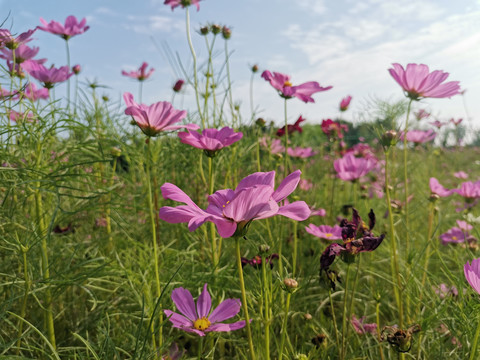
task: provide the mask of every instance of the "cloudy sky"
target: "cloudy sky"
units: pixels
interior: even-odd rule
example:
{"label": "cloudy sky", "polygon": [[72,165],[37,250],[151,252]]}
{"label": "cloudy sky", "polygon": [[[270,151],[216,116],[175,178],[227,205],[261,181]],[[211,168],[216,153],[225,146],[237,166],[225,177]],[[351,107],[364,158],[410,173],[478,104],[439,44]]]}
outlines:
{"label": "cloudy sky", "polygon": [[[480,0],[342,0],[338,1],[316,0],[241,0],[205,0],[200,2],[200,12],[191,7],[191,18],[195,47],[201,62],[206,56],[204,41],[195,31],[208,22],[232,27],[232,37],[227,45],[233,52],[230,64],[234,86],[234,99],[241,103],[242,110],[247,118],[250,107],[248,91],[252,65],[257,63],[261,71],[266,69],[292,75],[293,85],[314,80],[324,86],[333,85],[332,90],[314,95],[316,104],[306,104],[295,99],[289,101],[289,114],[293,122],[300,114],[313,123],[338,115],[338,102],[346,95],[353,95],[351,108],[345,117],[357,122],[374,98],[395,101],[404,97],[401,90],[386,70],[395,62],[405,65],[409,63],[425,63],[433,70],[443,70],[450,73],[449,80],[459,80],[466,94],[448,99],[433,99],[417,104],[417,109],[425,108],[442,121],[454,118],[470,119],[467,123],[480,129]],[[185,31],[185,11],[178,7],[173,11],[160,0],[90,0],[84,1],[62,0],[0,0],[0,11],[5,17],[9,14],[4,26],[15,32],[23,32],[40,24],[39,18],[63,22],[68,15],[74,15],[78,18],[86,17],[91,30],[70,40],[72,64],[81,64],[84,70],[80,76],[80,81],[95,80],[109,87],[103,91],[117,101],[125,90],[137,94],[137,82],[121,76],[121,70],[134,70],[145,60],[157,70],[144,85],[143,99],[145,103],[171,99],[171,86],[181,75],[177,66],[172,66],[164,50],[167,46],[187,67],[191,64]],[[259,115],[280,124],[283,120],[283,103],[271,86],[260,78],[260,71],[255,78],[254,89],[255,106],[259,108]],[[29,44],[41,47],[39,56],[58,66],[66,64],[64,41],[60,38],[37,30],[34,41]],[[193,93],[191,89],[186,92],[184,106],[189,107]],[[218,41],[218,54],[223,50],[223,43]]]}

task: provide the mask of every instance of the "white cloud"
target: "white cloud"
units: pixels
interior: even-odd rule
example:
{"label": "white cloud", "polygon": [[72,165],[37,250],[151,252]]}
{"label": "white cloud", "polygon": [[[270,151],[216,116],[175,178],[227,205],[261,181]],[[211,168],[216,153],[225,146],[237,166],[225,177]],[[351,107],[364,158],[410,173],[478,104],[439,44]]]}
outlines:
{"label": "white cloud", "polygon": [[311,12],[318,14],[324,14],[326,11],[326,7],[323,0],[296,0],[298,1],[298,5],[302,7]]}

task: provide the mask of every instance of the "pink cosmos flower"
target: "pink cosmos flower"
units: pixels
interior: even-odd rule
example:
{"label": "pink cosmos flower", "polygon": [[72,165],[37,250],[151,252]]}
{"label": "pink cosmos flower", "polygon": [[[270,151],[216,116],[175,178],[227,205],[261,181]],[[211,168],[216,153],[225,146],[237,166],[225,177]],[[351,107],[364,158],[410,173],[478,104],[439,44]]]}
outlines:
{"label": "pink cosmos flower", "polygon": [[317,226],[313,224],[309,224],[305,229],[307,232],[317,237],[328,240],[337,240],[342,239],[342,229],[339,225],[335,225],[332,227],[327,225],[323,225]]}
{"label": "pink cosmos flower", "polygon": [[[420,144],[428,142],[434,139],[435,139],[436,135],[435,131],[431,130],[424,131],[418,130],[409,130],[411,131],[407,131],[407,136],[406,134],[407,141],[412,142],[415,144]],[[403,132],[400,136],[400,139],[403,140],[404,135]]]}
{"label": "pink cosmos flower", "polygon": [[9,91],[0,87],[0,99],[6,99],[10,98],[15,97],[18,95],[18,91],[17,90]]}
{"label": "pink cosmos flower", "polygon": [[[0,49],[1,55],[0,53],[0,57],[8,61],[9,62],[13,62],[15,59],[15,64],[20,64],[27,60],[31,60],[37,55],[39,51],[39,47],[30,47],[27,45],[19,45],[15,50],[15,57],[12,50],[6,49]],[[35,61],[43,64],[47,59],[42,59],[40,60],[35,60]]]}
{"label": "pink cosmos flower", "polygon": [[172,89],[173,89],[173,91],[177,93],[180,92],[185,82],[184,80],[180,79],[178,80],[177,80]]}
{"label": "pink cosmos flower", "polygon": [[439,295],[440,299],[444,299],[446,297],[450,295],[455,297],[458,296],[458,291],[456,287],[452,285],[451,287],[448,287],[446,284],[442,283],[440,285],[435,287],[435,286],[432,287],[436,294]]}
{"label": "pink cosmos flower", "polygon": [[460,179],[466,179],[468,178],[468,174],[463,171],[461,171],[453,173],[453,176]]}
{"label": "pink cosmos flower", "polygon": [[364,316],[359,319],[357,319],[355,315],[352,315],[351,322],[352,325],[355,331],[360,335],[368,333],[375,335],[377,334],[377,324],[375,323],[365,323],[366,316]]}
{"label": "pink cosmos flower", "polygon": [[290,148],[290,146],[287,150],[288,155],[292,157],[304,158],[308,158],[316,155],[318,153],[315,151],[310,147],[304,148],[300,147]]}
{"label": "pink cosmos flower", "polygon": [[348,132],[348,126],[345,124],[341,124],[330,119],[322,120],[321,127],[322,131],[326,134],[328,138],[332,138],[336,136],[339,140],[343,138],[343,131]]}
{"label": "pink cosmos flower", "polygon": [[454,192],[465,198],[466,198],[467,201],[471,201],[475,199],[480,198],[480,181],[474,182],[469,181],[467,182],[463,182],[460,187],[460,188],[451,190]]}
{"label": "pink cosmos flower", "polygon": [[442,242],[443,246],[449,243],[462,243],[466,241],[467,235],[464,231],[459,228],[455,227],[450,228],[446,233],[441,234],[439,238]]}
{"label": "pink cosmos flower", "polygon": [[429,183],[430,189],[432,194],[436,194],[440,197],[446,197],[451,195],[454,191],[455,190],[449,190],[442,186],[436,178],[432,177],[431,177],[429,181]]}
{"label": "pink cosmos flower", "polygon": [[227,189],[218,191],[208,197],[209,204],[206,210],[199,208],[181,189],[170,183],[165,183],[161,188],[163,198],[185,203],[185,205],[174,207],[162,207],[159,212],[160,219],[170,223],[182,223],[187,222],[189,230],[193,231],[207,221],[213,222],[216,226],[220,236],[224,238],[235,236],[243,236],[253,220],[265,219],[277,215],[282,215],[298,221],[306,220],[310,215],[310,210],[304,201],[297,201],[281,207],[277,204],[286,199],[296,188],[300,179],[301,172],[297,170],[286,177],[275,191],[274,189],[275,179],[275,171],[267,172],[258,172],[250,175],[240,181],[235,190]]}
{"label": "pink cosmos flower", "polygon": [[473,229],[473,226],[469,224],[465,221],[461,220],[456,220],[458,227],[463,231],[467,232]]}
{"label": "pink cosmos flower", "polygon": [[31,36],[32,36],[36,29],[26,31],[15,37],[12,35],[8,29],[0,29],[0,47],[6,46],[5,47],[12,50],[17,48],[21,45],[26,43],[32,40]]}
{"label": "pink cosmos flower", "polygon": [[348,96],[344,98],[343,98],[340,103],[340,111],[342,111],[342,112],[347,110],[350,104],[352,97],[353,96]]}
{"label": "pink cosmos flower", "polygon": [[313,183],[310,181],[306,179],[300,179],[299,186],[300,189],[304,191],[307,191],[312,189],[313,187]]}
{"label": "pink cosmos flower", "polygon": [[134,71],[127,72],[122,70],[122,75],[135,79],[139,81],[143,81],[149,78],[155,70],[156,69],[152,68],[147,72],[146,71],[147,66],[148,68],[148,63],[144,62],[143,62],[139,69]]}
{"label": "pink cosmos flower", "polygon": [[471,264],[469,264],[468,260],[467,262],[464,266],[464,273],[466,278],[470,285],[476,292],[480,294],[480,258],[479,258],[477,259],[472,260]]}
{"label": "pink cosmos flower", "polygon": [[298,98],[306,103],[310,102],[314,102],[314,99],[310,96],[314,94],[314,93],[329,90],[333,87],[331,86],[325,87],[321,87],[318,82],[307,82],[300,85],[295,86],[294,87],[290,81],[290,76],[283,74],[275,72],[272,74],[270,71],[266,70],[262,73],[261,77],[270,82],[270,83],[275,89],[279,91],[280,96],[286,99],[289,99],[293,97],[297,97]]}
{"label": "pink cosmos flower", "polygon": [[416,120],[417,119],[419,121],[432,115],[423,109],[422,109],[415,113]]}
{"label": "pink cosmos flower", "polygon": [[170,347],[168,353],[169,354],[164,356],[160,359],[163,360],[177,360],[181,359],[185,352],[185,350],[180,351],[177,344],[175,343],[173,343]]}
{"label": "pink cosmos flower", "polygon": [[434,126],[438,129],[439,129],[444,126],[448,124],[446,123],[438,121],[440,120],[436,120],[433,122],[428,123]]}
{"label": "pink cosmos flower", "polygon": [[199,1],[202,1],[200,0],[165,0],[164,5],[168,5],[171,6],[172,12],[176,7],[180,6],[183,8],[184,8],[190,5],[195,5],[197,9],[198,12],[199,10]]}
{"label": "pink cosmos flower", "polygon": [[65,21],[65,25],[53,20],[49,23],[42,18],[40,18],[40,22],[44,25],[42,26],[38,26],[38,29],[57,35],[68,41],[72,37],[83,33],[89,29],[89,26],[86,26],[86,20],[84,17],[79,24],[75,16],[69,15]]}
{"label": "pink cosmos flower", "polygon": [[158,102],[148,106],[144,104],[139,104],[134,101],[134,96],[130,93],[126,92],[123,97],[127,107],[125,111],[125,115],[131,115],[142,131],[149,137],[158,135],[161,131],[167,131],[176,130],[181,128],[185,128],[193,130],[197,130],[199,126],[195,124],[175,125],[174,124],[179,122],[186,117],[187,112],[174,109],[172,105],[168,102]]}
{"label": "pink cosmos flower", "polygon": [[430,73],[427,65],[410,63],[405,69],[399,63],[393,63],[393,69],[388,70],[390,74],[394,79],[403,89],[412,100],[418,100],[421,98],[445,98],[460,94],[460,87],[458,81],[444,82],[450,74],[439,70],[437,70]]}
{"label": "pink cosmos flower", "polygon": [[204,129],[201,134],[197,132],[187,131],[189,132],[179,132],[178,135],[181,142],[203,150],[210,156],[214,156],[217,151],[234,143],[240,140],[243,136],[243,132],[235,132],[231,127],[225,127],[219,130],[217,129]]}
{"label": "pink cosmos flower", "polygon": [[33,122],[34,120],[34,116],[32,112],[25,113],[21,113],[14,110],[9,110],[9,119],[13,121],[18,123],[23,121],[25,120],[29,122]]}
{"label": "pink cosmos flower", "polygon": [[317,209],[311,208],[311,212],[310,216],[322,216],[322,217],[326,216],[326,210],[322,208]]}
{"label": "pink cosmos flower", "polygon": [[282,145],[282,141],[279,139],[270,139],[266,137],[262,137],[259,141],[261,146],[267,150],[270,151],[271,154],[284,153],[284,146]]}
{"label": "pink cosmos flower", "polygon": [[359,158],[355,157],[352,153],[348,153],[342,158],[338,159],[334,161],[334,167],[337,173],[338,177],[345,181],[354,181],[364,176],[372,170],[375,166],[376,162],[371,159],[367,158]]}
{"label": "pink cosmos flower", "polygon": [[48,88],[43,88],[37,89],[36,85],[33,83],[29,83],[25,85],[25,91],[23,92],[23,96],[28,99],[32,101],[36,101],[40,99],[48,99],[49,97],[49,92]]}
{"label": "pink cosmos flower", "polygon": [[22,66],[26,72],[39,81],[44,83],[44,87],[48,89],[52,88],[56,83],[63,82],[70,78],[73,74],[68,66],[63,66],[59,68],[51,67],[47,69],[45,66],[36,62],[30,60],[23,63]]}
{"label": "pink cosmos flower", "polygon": [[190,291],[181,287],[177,288],[172,291],[171,298],[178,310],[181,314],[168,310],[164,310],[165,315],[167,316],[174,327],[200,336],[204,336],[209,332],[226,332],[243,328],[246,325],[244,320],[228,324],[222,322],[237,315],[241,307],[241,303],[239,299],[227,299],[222,302],[211,312],[212,303],[210,295],[207,290],[207,283],[204,284],[203,290],[198,299],[196,305]]}
{"label": "pink cosmos flower", "polygon": [[464,120],[461,118],[457,120],[454,119],[454,118],[450,118],[452,119],[448,120],[456,126],[457,126]]}

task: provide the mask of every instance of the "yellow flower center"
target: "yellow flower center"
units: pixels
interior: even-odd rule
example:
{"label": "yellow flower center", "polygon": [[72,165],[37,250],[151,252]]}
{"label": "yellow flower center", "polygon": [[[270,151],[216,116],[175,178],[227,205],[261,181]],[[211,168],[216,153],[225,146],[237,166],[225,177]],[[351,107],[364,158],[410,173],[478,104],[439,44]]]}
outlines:
{"label": "yellow flower center", "polygon": [[325,236],[328,237],[328,238],[333,236],[334,235],[330,233],[326,233]]}
{"label": "yellow flower center", "polygon": [[292,83],[289,81],[285,81],[284,83],[284,87],[292,87]]}
{"label": "yellow flower center", "polygon": [[226,204],[222,205],[223,208],[225,208],[227,204],[229,204],[230,201],[227,201]]}
{"label": "yellow flower center", "polygon": [[452,240],[456,241],[457,239],[457,237],[456,236],[452,236]]}
{"label": "yellow flower center", "polygon": [[197,319],[194,323],[194,325],[195,329],[200,330],[206,330],[211,324],[211,322],[205,317],[204,317]]}

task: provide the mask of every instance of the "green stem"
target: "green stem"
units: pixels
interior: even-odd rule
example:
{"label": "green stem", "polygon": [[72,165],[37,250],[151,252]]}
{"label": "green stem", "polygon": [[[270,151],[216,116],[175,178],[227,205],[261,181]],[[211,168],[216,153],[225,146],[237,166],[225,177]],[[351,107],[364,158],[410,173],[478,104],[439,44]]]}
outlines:
{"label": "green stem", "polygon": [[408,201],[408,177],[407,156],[408,152],[407,141],[407,137],[409,117],[411,109],[411,105],[413,100],[410,100],[408,104],[407,110],[406,121],[403,140],[404,176],[404,180],[405,194],[404,199],[405,203],[404,207],[405,211],[405,223],[406,227],[405,236],[405,252],[408,259],[409,249],[409,224]]}
{"label": "green stem", "polygon": [[143,87],[143,81],[139,81],[139,101],[140,105],[142,103]]}
{"label": "green stem", "polygon": [[289,138],[288,130],[288,126],[287,107],[287,99],[285,99],[284,102],[284,106],[285,126],[285,132],[284,139],[285,137],[284,145],[285,149],[284,150],[284,176],[285,178],[288,174],[288,136]]}
{"label": "green stem", "polygon": [[429,260],[431,256],[432,234],[433,230],[434,210],[434,203],[429,203],[429,209],[427,233],[427,246],[425,254],[425,260],[422,278],[422,284],[420,289],[420,293],[416,315],[419,312],[423,297],[428,269]]}
{"label": "green stem", "polygon": [[190,29],[190,20],[189,9],[190,8],[186,7],[186,30],[187,38],[190,49],[192,55],[193,63],[194,86],[196,102],[198,110],[199,115],[201,119],[203,129],[206,128],[205,118],[203,116],[200,104],[199,94],[198,87],[197,61],[196,53],[195,52],[191,38]]}
{"label": "green stem", "polygon": [[330,307],[333,321],[335,334],[337,349],[340,349],[340,344],[338,327],[337,325],[335,313],[332,296],[331,295],[331,289],[329,289],[329,293]]}
{"label": "green stem", "polygon": [[297,233],[297,229],[298,223],[299,222],[295,221],[293,223],[293,251],[292,270],[292,277],[295,277],[296,273],[297,257],[298,242]]}
{"label": "green stem", "polygon": [[343,307],[342,328],[342,337],[341,356],[341,360],[345,359],[346,353],[346,339],[347,317],[347,305],[348,291],[349,279],[350,263],[348,263],[346,273],[345,279],[344,296]]}
{"label": "green stem", "polygon": [[250,323],[250,319],[248,313],[248,307],[245,288],[242,265],[241,261],[240,244],[240,238],[236,236],[235,240],[236,252],[237,267],[239,275],[240,289],[241,287],[242,305],[243,309],[245,318],[245,325],[247,333],[249,347],[250,353],[250,359],[255,360],[255,355],[251,330]]}
{"label": "green stem", "polygon": [[[153,139],[149,138],[147,139],[146,156],[146,172],[148,187],[148,198],[150,217],[152,237],[152,241],[154,261],[154,266],[156,286],[156,293],[158,299],[161,294],[161,289],[159,271],[158,246],[156,234],[155,212],[152,194],[151,173],[151,165],[152,167],[151,158],[150,143]],[[159,338],[158,347],[161,348],[162,346],[162,327],[160,327],[159,334]],[[159,312],[159,323],[161,324],[163,321],[163,312]]]}
{"label": "green stem", "polygon": [[403,311],[402,294],[401,296],[402,288],[399,268],[398,255],[396,245],[395,229],[394,225],[389,186],[389,150],[385,150],[385,190],[389,216],[390,233],[391,241],[391,264],[392,278],[394,285],[396,281],[396,286],[394,286],[394,292],[398,310],[399,320],[399,327],[403,330]]}
{"label": "green stem", "polygon": [[[380,306],[380,302],[377,302],[376,307],[376,314],[377,332],[377,340],[380,344],[381,341],[380,320],[380,312],[379,310]],[[379,343],[379,348],[380,352],[381,360],[384,360],[383,348]]]}
{"label": "green stem", "polygon": [[255,73],[252,71],[251,77],[250,80],[250,85],[249,89],[250,89],[249,93],[250,99],[251,117],[251,121],[252,125],[255,117],[254,107],[253,88],[253,82]]}
{"label": "green stem", "polygon": [[[29,248],[20,244],[20,248],[22,253],[23,258],[24,274],[24,295],[21,308],[20,315],[21,319],[25,318],[27,302],[30,290],[31,281],[28,272],[28,268],[27,253]],[[23,328],[23,322],[20,318],[17,326],[18,330],[17,350],[16,351],[18,356],[20,352]],[[17,239],[18,241],[18,234]]]}
{"label": "green stem", "polygon": [[[215,270],[218,264],[219,258],[219,254],[217,254],[216,237],[216,232],[215,225],[212,221],[210,224],[211,246],[212,258],[213,270]],[[214,176],[213,161],[212,157],[208,157],[209,184],[209,190],[208,194],[210,195],[213,194],[214,190]]]}
{"label": "green stem", "polygon": [[290,304],[291,297],[292,293],[288,292],[285,304],[284,311],[284,316],[281,333],[281,340],[279,354],[279,360],[282,360],[285,341],[287,329],[288,320],[288,316]]}
{"label": "green stem", "polygon": [[[105,211],[106,219],[106,228],[108,236],[108,245],[109,251],[112,251],[114,247],[112,232],[111,227],[111,216],[110,218],[111,210],[111,202],[112,196],[111,189],[110,189],[109,190],[109,194],[107,206]],[[118,157],[116,155],[114,158],[113,168],[112,166],[112,172],[109,184],[109,189],[113,186],[115,175]]]}
{"label": "green stem", "polygon": [[[67,80],[67,110],[69,113],[70,105],[70,76]],[[70,73],[71,70],[70,63],[70,57],[69,44],[68,40],[65,40],[66,47],[67,61],[67,65]]]}
{"label": "green stem", "polygon": [[473,342],[470,354],[469,360],[474,360],[476,355],[477,350],[477,346],[478,340],[480,333],[480,320],[479,320]]}
{"label": "green stem", "polygon": [[263,293],[263,297],[265,309],[264,314],[264,331],[265,359],[270,359],[270,322],[271,324],[270,315],[270,307],[271,295],[269,283],[267,280],[266,263],[266,258],[264,254],[262,254],[262,271]]}
{"label": "green stem", "polygon": [[225,40],[225,54],[226,58],[225,60],[227,77],[228,85],[229,100],[232,119],[232,124],[234,128],[238,128],[239,124],[237,124],[237,117],[235,113],[235,108],[233,103],[232,86],[230,74],[229,59],[228,44],[228,40]]}

